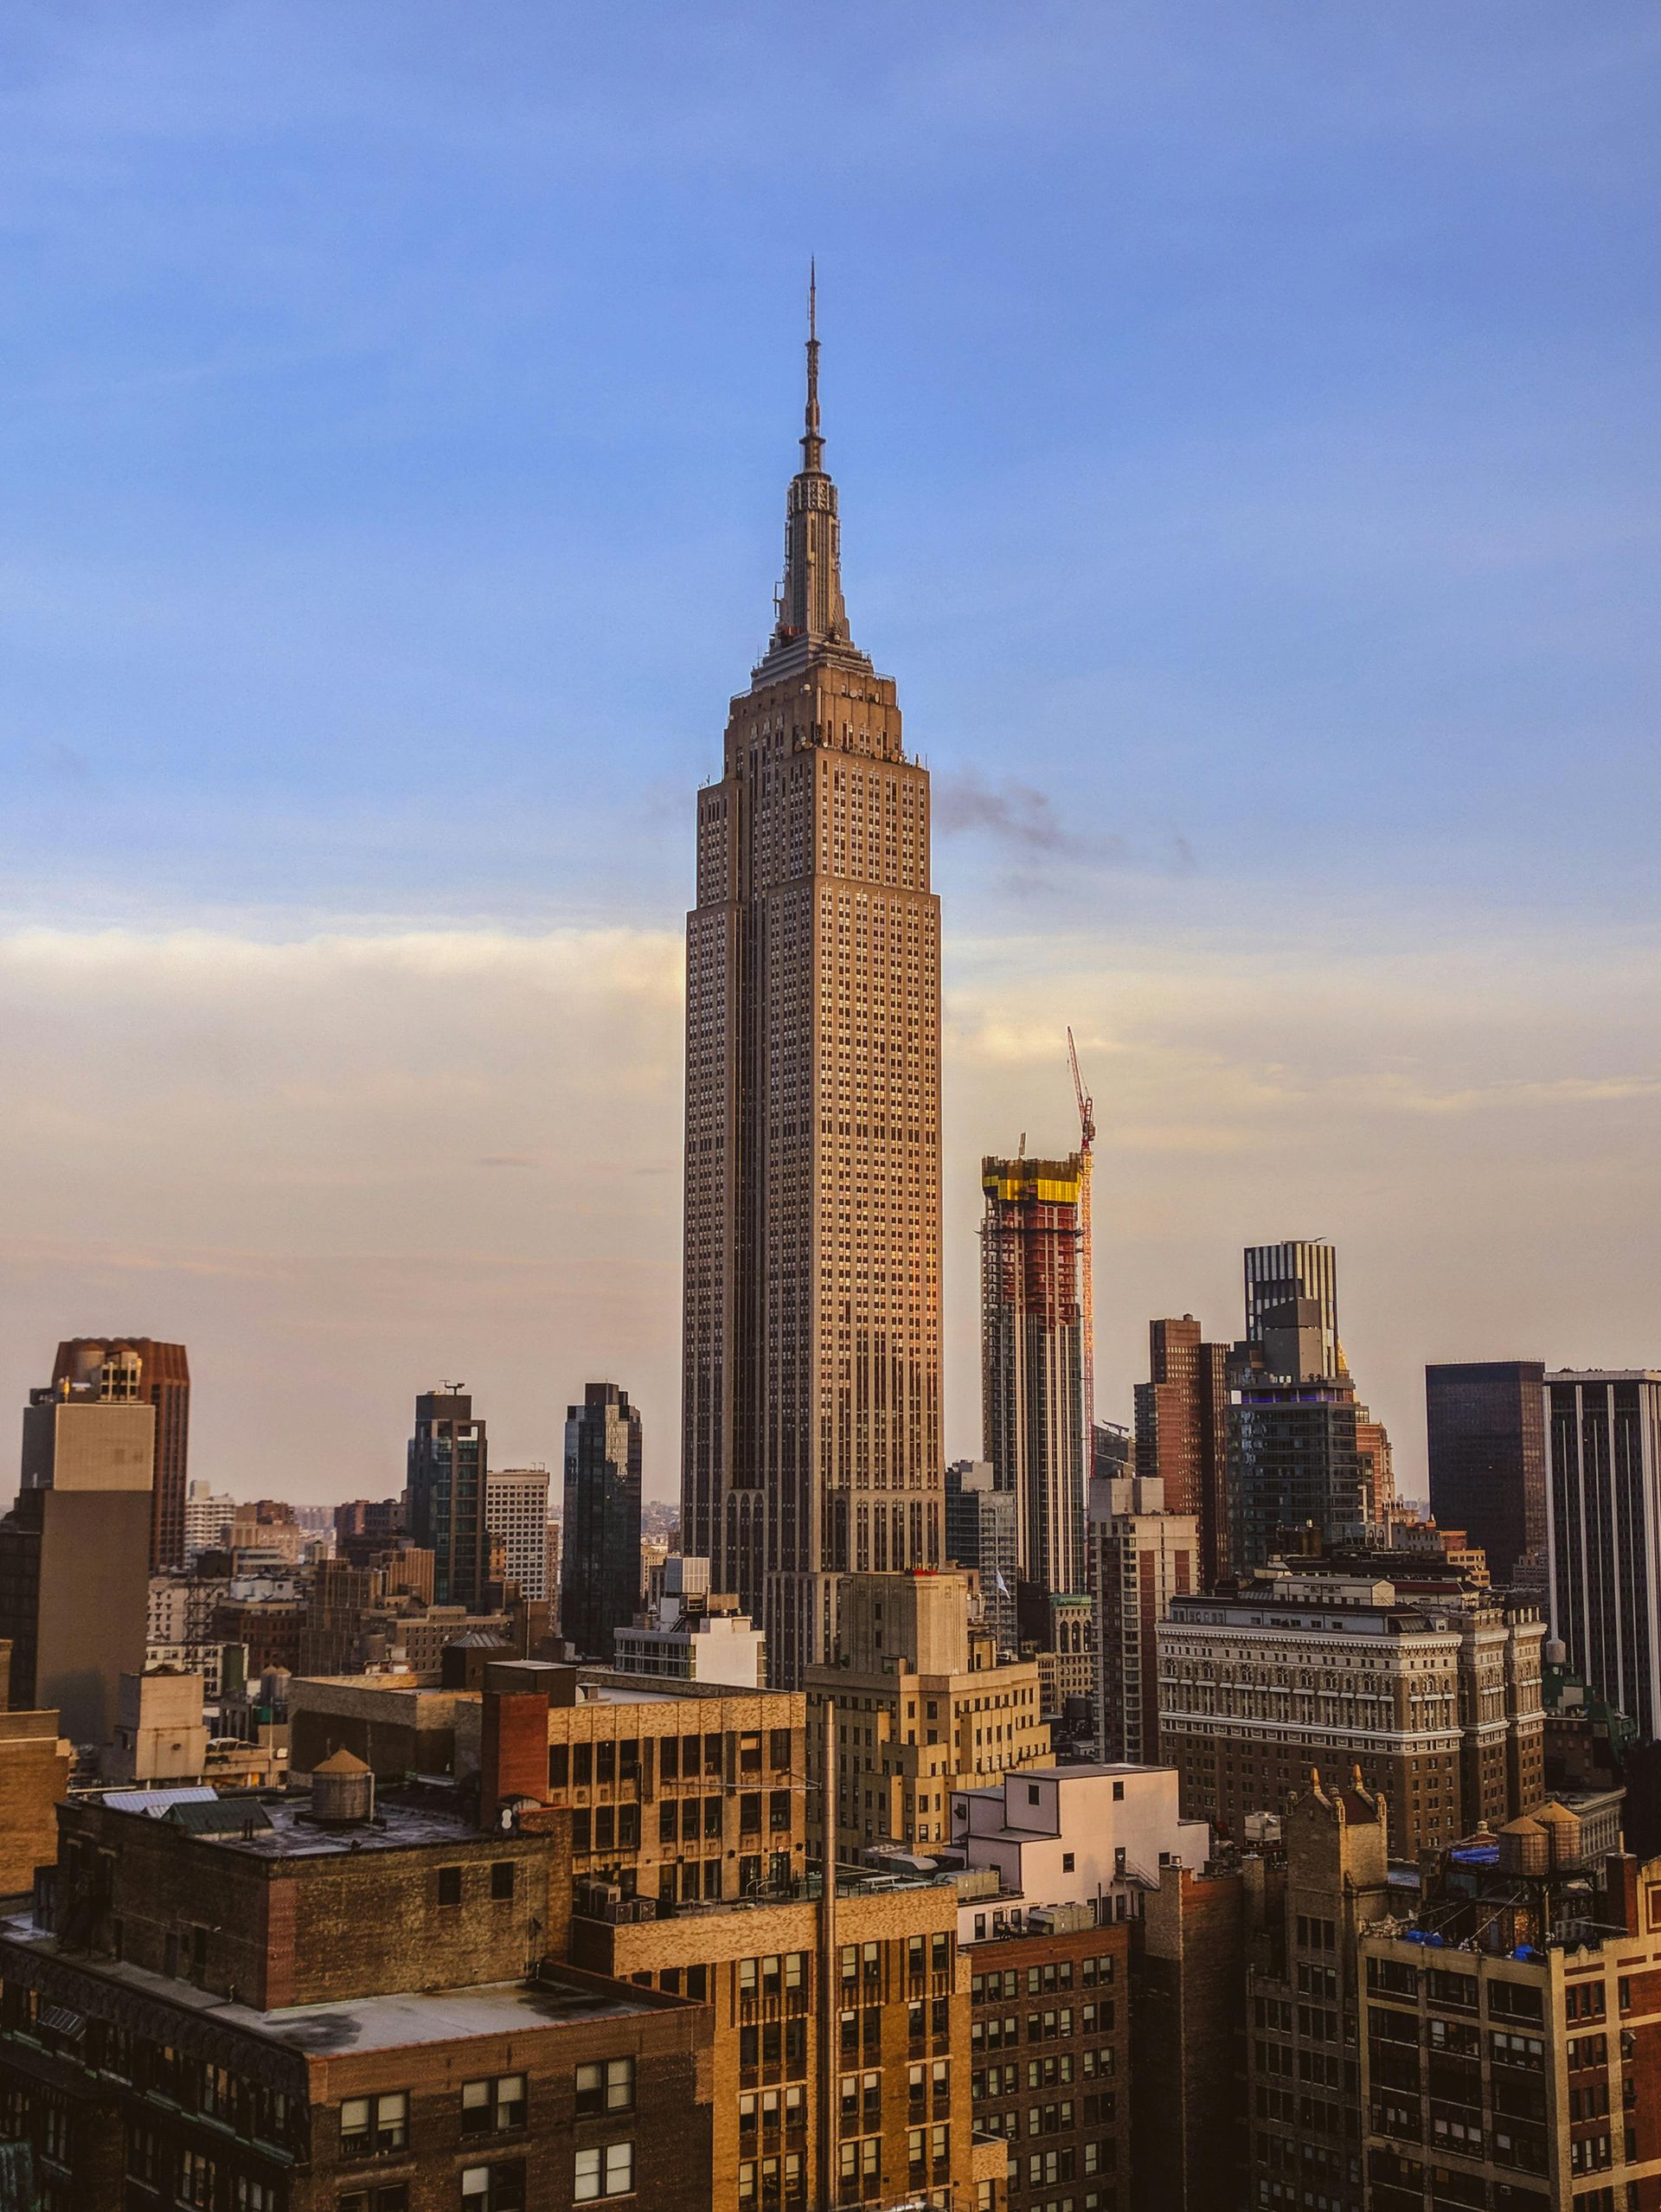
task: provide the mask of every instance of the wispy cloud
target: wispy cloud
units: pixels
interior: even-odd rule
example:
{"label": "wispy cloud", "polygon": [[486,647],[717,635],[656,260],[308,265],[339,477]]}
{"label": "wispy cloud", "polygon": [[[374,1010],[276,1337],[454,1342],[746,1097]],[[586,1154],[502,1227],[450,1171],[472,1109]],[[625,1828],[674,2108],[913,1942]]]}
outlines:
{"label": "wispy cloud", "polygon": [[946,836],[980,831],[1024,852],[1077,852],[1082,842],[1062,824],[1048,794],[1035,786],[1010,779],[992,786],[973,770],[940,774],[933,780],[933,813],[936,830]]}
{"label": "wispy cloud", "polygon": [[[308,1467],[318,1496],[393,1481],[412,1392],[440,1370],[468,1375],[506,1451],[547,1455],[569,1395],[590,1375],[620,1374],[648,1409],[651,1486],[672,1491],[677,1464],[682,984],[677,932],[385,929],[277,941],[227,931],[42,930],[0,936],[0,1022],[10,1040],[0,1161],[7,1202],[0,1278],[0,1402],[18,1403],[63,1332],[140,1324],[192,1345],[202,1470],[257,1495]],[[1100,1368],[1104,1407],[1125,1412],[1151,1313],[1194,1310],[1220,1330],[1237,1326],[1239,1245],[1314,1221],[1341,1245],[1350,1355],[1413,1471],[1423,1359],[1523,1350],[1607,1363],[1661,1354],[1648,1226],[1661,1202],[1661,959],[1638,936],[1496,940],[1427,927],[1390,952],[1288,926],[1284,942],[1236,920],[1209,940],[1114,927],[949,939],[946,1028],[948,1447],[972,1450],[978,1436],[975,1266],[978,1156],[1028,1132],[1041,1150],[1076,1141],[1064,1031],[1074,1027],[1098,1117]]]}

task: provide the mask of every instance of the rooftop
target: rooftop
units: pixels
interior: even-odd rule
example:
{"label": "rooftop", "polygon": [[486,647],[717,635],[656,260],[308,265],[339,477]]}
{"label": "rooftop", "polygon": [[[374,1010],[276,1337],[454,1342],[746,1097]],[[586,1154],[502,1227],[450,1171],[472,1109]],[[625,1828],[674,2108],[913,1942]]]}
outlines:
{"label": "rooftop", "polygon": [[1177,1771],[1171,1766],[1145,1765],[1136,1761],[1098,1763],[1086,1762],[1023,1766],[1010,1771],[992,1786],[1001,1791],[1005,1782],[1016,1783],[1039,1780],[1061,1781],[1079,1779],[1122,1778],[1132,1775],[1173,1774]]}
{"label": "rooftop", "polygon": [[[320,1827],[311,1817],[310,1796],[288,1796],[273,1792],[222,1798],[209,1791],[195,1802],[213,1801],[217,1819],[234,1819],[240,1809],[247,1815],[235,1827],[206,1833],[196,1826],[201,1814],[185,1814],[198,1839],[219,1849],[266,1860],[320,1856],[446,1844],[455,1846],[481,1840],[480,1831],[450,1792],[401,1795],[388,1789],[379,1796],[373,1820],[345,1826]],[[103,1799],[104,1807],[135,1818],[173,1818],[170,1807],[155,1808],[143,1801],[154,1795],[178,1802],[180,1793],[125,1791]]]}
{"label": "rooftop", "polygon": [[484,1984],[465,1988],[338,2000],[263,2012],[124,1961],[87,1959],[79,1952],[61,1954],[57,1940],[24,1915],[0,1922],[0,1935],[38,1956],[64,1959],[87,1978],[156,1999],[203,2019],[308,2055],[323,2057],[486,2036],[496,2038],[574,2022],[629,2017],[664,2008],[665,1998],[544,1964],[535,1980]]}

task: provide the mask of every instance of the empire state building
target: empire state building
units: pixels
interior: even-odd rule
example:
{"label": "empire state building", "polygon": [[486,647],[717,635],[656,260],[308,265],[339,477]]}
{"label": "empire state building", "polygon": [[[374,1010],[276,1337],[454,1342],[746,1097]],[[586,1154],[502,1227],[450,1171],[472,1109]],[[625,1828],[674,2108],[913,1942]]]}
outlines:
{"label": "empire state building", "polygon": [[803,464],[788,487],[784,577],[768,647],[729,708],[721,778],[699,792],[696,906],[688,917],[683,1545],[711,1559],[715,1587],[735,1591],[767,1630],[772,1681],[788,1687],[829,1651],[840,1574],[936,1565],[941,1555],[940,1344],[940,916],[930,885],[929,775],[904,753],[895,687],[852,642],[841,582],[837,490],[823,466],[817,336],[811,292]]}

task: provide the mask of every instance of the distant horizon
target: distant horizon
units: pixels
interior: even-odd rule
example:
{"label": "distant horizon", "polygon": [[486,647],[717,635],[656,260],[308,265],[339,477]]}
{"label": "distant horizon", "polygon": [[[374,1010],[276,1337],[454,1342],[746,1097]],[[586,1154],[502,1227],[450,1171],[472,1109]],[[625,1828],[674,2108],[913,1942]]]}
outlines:
{"label": "distant horizon", "polygon": [[[191,1350],[194,1478],[302,1504],[394,1493],[421,1378],[465,1373],[504,1460],[544,1459],[583,1378],[611,1374],[643,1410],[648,1495],[678,1491],[683,919],[691,896],[695,796],[766,633],[798,420],[803,273],[817,254],[824,417],[854,635],[897,682],[909,749],[931,761],[945,940],[946,1459],[981,1457],[976,1244],[982,1153],[1076,1144],[1067,1028],[1096,1098],[1097,1412],[1128,1425],[1151,1318],[1191,1311],[1215,1339],[1240,1334],[1239,1252],[1316,1222],[1338,1248],[1344,1341],[1361,1397],[1389,1429],[1402,1490],[1424,1495],[1423,1365],[1465,1357],[1661,1365],[1661,909],[1656,869],[1660,305],[1652,282],[1661,19],[1622,0],[1590,19],[1527,1],[1342,16],[1297,4],[1058,6],[1018,23],[984,0],[788,22],[764,6],[548,11],[512,0],[475,19],[414,0],[390,17],[260,0],[213,22],[171,0],[137,13],[100,1],[0,27],[0,184],[10,240],[0,609],[9,677],[0,705],[0,1016],[9,1026],[0,1401],[21,1408],[61,1340],[114,1319]],[[837,153],[782,180],[777,131],[809,73]]]}

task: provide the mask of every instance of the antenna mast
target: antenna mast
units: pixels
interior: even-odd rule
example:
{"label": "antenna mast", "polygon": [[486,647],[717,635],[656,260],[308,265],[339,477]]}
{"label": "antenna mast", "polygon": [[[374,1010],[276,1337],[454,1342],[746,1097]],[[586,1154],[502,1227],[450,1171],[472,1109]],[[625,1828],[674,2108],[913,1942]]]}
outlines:
{"label": "antenna mast", "polygon": [[1068,1050],[1081,1125],[1080,1230],[1081,1321],[1082,1346],[1085,1475],[1087,1488],[1093,1466],[1094,1389],[1093,1297],[1093,1263],[1092,1220],[1093,1155],[1095,1130],[1093,1097],[1085,1090],[1073,1035],[1070,1026],[1067,1029]]}

